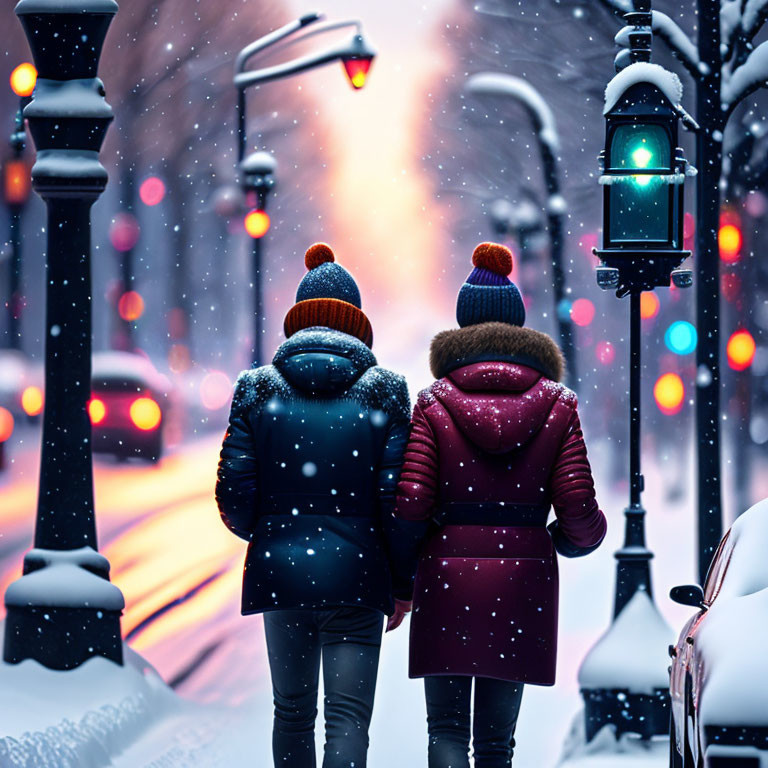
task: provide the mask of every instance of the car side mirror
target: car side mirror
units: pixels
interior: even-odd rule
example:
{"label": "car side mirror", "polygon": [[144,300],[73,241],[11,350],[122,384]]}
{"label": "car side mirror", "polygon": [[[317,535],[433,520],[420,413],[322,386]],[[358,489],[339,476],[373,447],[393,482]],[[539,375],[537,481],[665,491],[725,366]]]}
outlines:
{"label": "car side mirror", "polygon": [[684,585],[673,587],[670,591],[669,595],[671,600],[679,604],[698,608],[702,607],[704,597],[702,588],[696,584],[691,585]]}

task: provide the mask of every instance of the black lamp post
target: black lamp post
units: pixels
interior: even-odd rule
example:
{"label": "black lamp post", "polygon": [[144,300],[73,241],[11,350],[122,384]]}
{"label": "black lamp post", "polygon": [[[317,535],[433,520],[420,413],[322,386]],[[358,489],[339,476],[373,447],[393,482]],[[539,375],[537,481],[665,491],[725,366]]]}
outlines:
{"label": "black lamp post", "polygon": [[97,157],[113,115],[97,72],[103,42],[118,5],[112,0],[22,0],[15,6],[31,47],[39,76],[34,96],[24,112],[38,153],[32,174],[34,189],[44,200],[48,209],[46,292],[46,390],[38,506],[33,549],[24,558],[24,575],[7,589],[4,661],[14,663],[31,658],[52,669],[71,669],[91,657],[100,655],[122,664],[120,617],[124,602],[121,592],[108,581],[109,562],[97,552],[92,474],[91,427],[86,407],[90,397],[91,359],[90,208],[106,186],[107,174]]}
{"label": "black lamp post", "polygon": [[[603,195],[603,249],[594,251],[602,263],[597,269],[598,284],[605,289],[615,288],[618,297],[630,296],[630,501],[627,509],[624,546],[616,553],[617,576],[613,618],[615,622],[588,655],[579,674],[585,701],[587,739],[591,739],[603,725],[614,724],[618,735],[625,731],[639,732],[644,738],[667,731],[669,697],[667,689],[653,684],[638,692],[618,678],[605,685],[606,676],[597,672],[603,649],[610,646],[617,619],[639,591],[647,594],[646,616],[656,629],[665,625],[652,601],[650,561],[653,556],[646,546],[644,524],[645,512],[640,499],[645,484],[641,469],[641,417],[640,406],[641,377],[640,292],[669,286],[670,278],[679,288],[691,285],[691,271],[678,268],[690,253],[683,250],[683,194],[685,177],[691,171],[678,144],[678,119],[690,120],[679,105],[682,92],[678,77],[658,66],[649,64],[651,45],[651,0],[635,0],[635,12],[627,14],[631,47],[617,56],[617,74],[606,90],[606,145],[601,155]],[[633,632],[643,634],[649,627],[638,625]],[[599,678],[600,684],[592,686],[592,681]],[[660,650],[662,662],[665,645]]]}
{"label": "black lamp post", "polygon": [[255,365],[261,365],[263,354],[263,322],[264,318],[262,273],[263,241],[269,229],[269,218],[266,212],[268,194],[276,185],[277,160],[271,155],[264,151],[251,153],[240,164],[240,180],[247,204],[251,210],[246,215],[246,228],[252,239],[252,278],[254,289],[254,329],[253,360]]}

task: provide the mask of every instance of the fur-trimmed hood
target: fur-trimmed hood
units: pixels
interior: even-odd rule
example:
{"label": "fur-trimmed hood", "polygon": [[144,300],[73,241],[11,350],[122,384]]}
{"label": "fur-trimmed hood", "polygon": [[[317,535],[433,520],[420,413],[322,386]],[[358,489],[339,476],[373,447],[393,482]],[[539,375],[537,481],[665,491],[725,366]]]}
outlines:
{"label": "fur-trimmed hood", "polygon": [[562,381],[565,369],[564,358],[557,344],[546,334],[532,329],[499,322],[489,322],[441,332],[432,339],[430,354],[430,367],[434,377],[439,380],[460,367],[481,362],[510,362],[531,367],[553,381]]}

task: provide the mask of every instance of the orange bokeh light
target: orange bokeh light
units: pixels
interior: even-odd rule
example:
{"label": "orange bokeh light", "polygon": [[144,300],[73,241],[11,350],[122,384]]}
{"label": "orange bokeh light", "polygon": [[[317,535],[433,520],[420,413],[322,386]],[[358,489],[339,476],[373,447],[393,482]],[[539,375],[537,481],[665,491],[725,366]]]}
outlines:
{"label": "orange bokeh light", "polygon": [[740,228],[733,224],[725,224],[719,228],[718,239],[721,260],[727,263],[734,263],[739,261],[741,256],[742,240],[742,234]]}
{"label": "orange bokeh light", "polygon": [[37,76],[37,71],[33,64],[28,62],[24,62],[15,67],[10,76],[10,84],[13,91],[18,97],[28,97],[32,95],[36,84]]}
{"label": "orange bokeh light", "polygon": [[141,317],[145,308],[145,303],[141,295],[135,291],[128,291],[123,293],[118,302],[118,312],[120,316],[124,321],[129,322],[135,321]]}
{"label": "orange bokeh light", "polygon": [[23,390],[21,398],[21,404],[24,411],[28,416],[37,416],[43,411],[44,399],[42,389],[36,386],[28,386]]}
{"label": "orange bokeh light", "polygon": [[743,371],[750,367],[754,359],[756,348],[756,344],[752,335],[746,330],[739,330],[732,334],[727,343],[726,352],[729,366],[736,371]]}
{"label": "orange bokeh light", "polygon": [[12,435],[14,427],[14,418],[10,411],[3,407],[0,407],[0,443],[7,441]]}
{"label": "orange bokeh light", "polygon": [[149,431],[157,428],[160,423],[162,415],[159,405],[152,399],[148,397],[141,397],[134,401],[130,407],[130,416],[132,421],[137,428],[144,431]]}
{"label": "orange bokeh light", "polygon": [[105,419],[107,411],[105,403],[101,400],[97,398],[92,398],[88,403],[88,411],[91,422],[93,425],[97,425]]}
{"label": "orange bokeh light", "polygon": [[654,387],[653,393],[657,405],[662,412],[667,415],[673,415],[679,412],[682,408],[685,394],[683,382],[679,375],[672,373],[666,373],[659,378]]}
{"label": "orange bokeh light", "polygon": [[640,313],[642,319],[653,319],[659,312],[660,304],[659,297],[652,291],[641,292],[640,303]]}
{"label": "orange bokeh light", "polygon": [[28,200],[31,189],[31,173],[30,168],[25,160],[19,159],[16,159],[7,161],[3,170],[3,191],[5,202],[11,205],[22,205]]}
{"label": "orange bokeh light", "polygon": [[248,234],[254,239],[258,239],[264,236],[270,228],[270,218],[267,213],[261,210],[251,210],[246,216],[244,222],[245,228]]}

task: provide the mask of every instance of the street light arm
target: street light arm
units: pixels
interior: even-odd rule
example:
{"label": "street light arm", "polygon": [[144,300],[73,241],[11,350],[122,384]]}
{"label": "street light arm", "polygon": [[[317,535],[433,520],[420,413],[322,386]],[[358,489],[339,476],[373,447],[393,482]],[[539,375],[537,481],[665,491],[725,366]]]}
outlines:
{"label": "street light arm", "polygon": [[289,48],[313,38],[332,31],[353,27],[358,35],[362,34],[362,21],[355,19],[336,22],[327,22],[308,30],[302,34],[286,40],[283,44],[270,49],[271,54],[279,53]]}
{"label": "street light arm", "polygon": [[485,95],[510,97],[518,101],[526,110],[530,116],[540,140],[554,154],[559,150],[559,140],[554,115],[551,109],[541,96],[537,90],[524,79],[501,73],[493,73],[487,72],[474,75],[466,79],[465,90],[475,95]]}
{"label": "street light arm", "polygon": [[317,67],[355,55],[357,51],[354,45],[346,45],[344,46],[337,46],[322,52],[305,56],[279,65],[236,74],[234,81],[235,87],[242,91],[252,86],[295,75]]}
{"label": "street light arm", "polygon": [[251,43],[240,51],[235,62],[235,71],[236,75],[244,71],[244,68],[248,60],[260,52],[288,37],[299,30],[322,19],[323,15],[316,12],[305,14],[305,15],[289,23],[278,29],[273,31]]}

